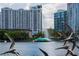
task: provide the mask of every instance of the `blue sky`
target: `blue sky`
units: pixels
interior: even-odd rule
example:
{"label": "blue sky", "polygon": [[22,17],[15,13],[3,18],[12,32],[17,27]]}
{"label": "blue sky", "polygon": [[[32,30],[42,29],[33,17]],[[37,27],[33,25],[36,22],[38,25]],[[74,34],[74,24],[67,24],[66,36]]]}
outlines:
{"label": "blue sky", "polygon": [[41,3],[43,4],[39,3],[0,3],[0,9],[4,7],[9,7],[15,9],[23,8],[24,9],[29,9],[30,6],[38,5],[42,5],[43,15],[43,29],[46,29],[52,27],[50,28],[54,28],[54,17],[53,17],[55,12],[60,9],[67,10],[67,4],[65,3]]}

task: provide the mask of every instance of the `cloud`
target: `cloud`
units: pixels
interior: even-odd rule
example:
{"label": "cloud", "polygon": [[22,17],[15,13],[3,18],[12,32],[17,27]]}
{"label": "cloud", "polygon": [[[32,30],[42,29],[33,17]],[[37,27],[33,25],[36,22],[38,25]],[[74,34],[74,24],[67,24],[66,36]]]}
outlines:
{"label": "cloud", "polygon": [[28,5],[24,3],[0,3],[0,11],[1,9],[2,8],[7,7],[15,9],[24,8]]}
{"label": "cloud", "polygon": [[44,29],[51,28],[49,27],[54,28],[54,14],[57,10],[61,9],[66,10],[67,8],[67,4],[65,3],[53,3],[51,4],[44,4],[42,10],[43,8],[43,23],[44,21],[43,25]]}

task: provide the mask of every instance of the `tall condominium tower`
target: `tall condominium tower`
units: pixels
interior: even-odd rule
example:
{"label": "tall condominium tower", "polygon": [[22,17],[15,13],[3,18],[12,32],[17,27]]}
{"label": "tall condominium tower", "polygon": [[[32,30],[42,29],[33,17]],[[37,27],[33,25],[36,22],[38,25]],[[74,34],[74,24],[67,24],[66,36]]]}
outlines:
{"label": "tall condominium tower", "polygon": [[31,9],[31,25],[32,27],[31,26],[33,33],[34,34],[42,31],[42,6],[40,5],[36,6],[32,6]]}
{"label": "tall condominium tower", "polygon": [[67,6],[68,18],[68,23],[73,30],[74,32],[78,32],[79,30],[79,3],[68,3]]}
{"label": "tall condominium tower", "polygon": [[25,29],[32,30],[32,34],[35,34],[42,31],[42,6],[40,5],[36,5],[38,6],[33,6],[29,9],[31,10],[17,9],[17,10],[10,8],[6,7],[1,9],[1,13],[0,16],[1,14],[0,19],[1,19],[0,22],[1,20],[0,27],[2,29]]}
{"label": "tall condominium tower", "polygon": [[55,14],[54,12],[54,28],[55,30],[60,32],[65,31],[66,27],[65,28],[64,24],[67,20],[67,11],[62,10],[58,10]]}

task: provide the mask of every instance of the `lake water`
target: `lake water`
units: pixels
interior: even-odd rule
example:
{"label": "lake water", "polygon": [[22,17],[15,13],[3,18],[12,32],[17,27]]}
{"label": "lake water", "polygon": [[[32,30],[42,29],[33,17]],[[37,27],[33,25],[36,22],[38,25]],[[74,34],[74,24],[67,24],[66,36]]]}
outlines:
{"label": "lake water", "polygon": [[[50,56],[64,56],[66,54],[66,50],[61,49],[59,50],[54,50],[57,48],[62,46],[63,44],[63,42],[34,42],[36,43],[28,42],[16,42],[15,47],[17,52],[19,52],[21,56],[44,56],[43,53],[38,49],[40,48],[47,52],[49,55]],[[0,43],[0,53],[2,53],[9,50],[10,44],[12,43]],[[74,51],[75,53],[79,55],[79,49],[75,48]],[[4,56],[8,55],[11,56],[12,54],[10,52],[9,54],[5,54]],[[79,45],[79,44],[78,43],[78,45]]]}

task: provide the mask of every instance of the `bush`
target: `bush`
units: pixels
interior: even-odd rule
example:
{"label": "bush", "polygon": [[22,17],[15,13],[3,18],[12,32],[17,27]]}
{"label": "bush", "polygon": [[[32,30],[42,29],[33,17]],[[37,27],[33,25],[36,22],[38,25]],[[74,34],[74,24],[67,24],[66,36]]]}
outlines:
{"label": "bush", "polygon": [[12,37],[15,41],[29,41],[29,37],[28,33],[27,33],[24,31],[10,31],[4,30],[0,30],[0,40],[8,40],[8,38],[3,34],[6,33]]}
{"label": "bush", "polygon": [[44,37],[44,32],[38,32],[37,34],[33,35],[32,41],[33,40],[40,37]]}

